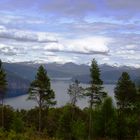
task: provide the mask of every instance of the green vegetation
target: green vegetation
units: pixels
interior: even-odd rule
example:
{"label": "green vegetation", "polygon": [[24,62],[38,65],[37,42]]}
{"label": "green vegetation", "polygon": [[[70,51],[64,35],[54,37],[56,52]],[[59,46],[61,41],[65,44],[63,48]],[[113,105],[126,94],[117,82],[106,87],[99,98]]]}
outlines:
{"label": "green vegetation", "polygon": [[[114,93],[115,93],[116,105],[113,104],[112,98],[107,96],[107,95],[103,90],[103,83],[100,77],[100,70],[97,63],[95,59],[93,59],[90,70],[91,74],[91,79],[90,86],[85,89],[82,88],[77,80],[69,86],[68,91],[69,96],[70,94],[70,103],[62,107],[58,108],[51,107],[55,104],[55,94],[51,88],[50,80],[44,67],[40,66],[37,72],[35,79],[31,84],[29,90],[29,99],[34,100],[38,103],[38,107],[28,110],[15,110],[9,106],[0,105],[0,114],[0,120],[4,122],[0,124],[0,140],[140,140],[140,118],[139,120],[140,113],[140,87],[136,87],[134,83],[127,72],[123,72],[118,81]],[[1,94],[5,93],[7,84],[5,79],[6,77],[4,70],[0,69],[0,88]],[[78,100],[87,96],[89,100],[89,107],[82,109],[76,106]],[[1,68],[2,64],[1,63],[0,68]]]}
{"label": "green vegetation", "polygon": [[94,109],[100,105],[101,105],[102,102],[104,97],[105,97],[106,93],[105,95],[105,92],[103,92],[103,82],[100,78],[100,71],[97,63],[95,59],[93,59],[92,62],[90,70],[91,79],[90,84],[90,88],[89,86],[86,90],[85,96],[89,97],[89,104],[90,102],[89,111],[89,130],[88,139],[91,140],[93,139],[93,114],[92,116],[93,112],[93,108]]}
{"label": "green vegetation", "polygon": [[29,98],[27,99],[34,100],[37,102],[38,106],[39,117],[38,128],[39,132],[41,132],[42,126],[42,111],[45,107],[47,109],[51,106],[56,104],[56,101],[52,100],[56,97],[55,96],[54,92],[51,88],[50,80],[47,75],[47,71],[45,70],[43,66],[40,66],[38,70],[37,74],[34,81],[31,84],[29,90]]}
{"label": "green vegetation", "polygon": [[4,99],[6,92],[7,87],[6,74],[2,66],[2,63],[0,59],[0,98],[2,107],[1,108],[1,125],[3,129],[4,125],[4,106],[3,108],[4,104]]}

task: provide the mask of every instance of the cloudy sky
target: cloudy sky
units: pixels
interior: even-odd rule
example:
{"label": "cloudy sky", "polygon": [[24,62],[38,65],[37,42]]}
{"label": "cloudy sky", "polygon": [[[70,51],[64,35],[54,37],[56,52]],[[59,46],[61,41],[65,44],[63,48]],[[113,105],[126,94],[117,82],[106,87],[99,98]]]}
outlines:
{"label": "cloudy sky", "polygon": [[93,57],[97,59],[99,63],[105,63],[119,65],[128,65],[133,66],[140,67],[140,0],[0,0],[0,58],[2,61],[11,62],[36,61],[37,62],[59,62],[57,63],[73,62],[82,64],[83,63],[89,63]]}

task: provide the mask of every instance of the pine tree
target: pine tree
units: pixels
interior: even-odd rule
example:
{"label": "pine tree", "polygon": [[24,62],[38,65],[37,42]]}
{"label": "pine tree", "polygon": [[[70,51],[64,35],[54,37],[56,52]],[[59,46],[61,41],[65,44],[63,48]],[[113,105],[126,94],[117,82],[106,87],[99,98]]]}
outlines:
{"label": "pine tree", "polygon": [[3,68],[2,67],[2,63],[0,59],[0,96],[2,108],[2,117],[1,115],[2,119],[1,121],[2,121],[1,125],[2,125],[3,128],[4,126],[4,106],[3,108],[4,104],[4,99],[6,92],[7,87],[6,74]]}
{"label": "pine tree", "polygon": [[106,94],[103,90],[103,82],[100,77],[101,73],[100,75],[100,70],[98,66],[97,62],[94,58],[92,61],[92,63],[90,69],[90,77],[91,75],[90,87],[88,88],[87,89],[86,97],[87,95],[89,98],[90,106],[92,109],[94,105],[95,106],[101,103],[104,96],[105,98]]}
{"label": "pine tree", "polygon": [[43,66],[40,66],[38,70],[37,74],[34,81],[32,81],[32,82],[29,89],[29,99],[36,101],[38,105],[39,111],[39,133],[41,130],[42,121],[41,118],[42,110],[43,108],[47,108],[47,109],[51,106],[56,104],[56,101],[54,101],[55,95],[54,91],[51,88],[50,80],[48,76],[47,77],[47,72],[44,68]]}
{"label": "pine tree", "polygon": [[[130,112],[135,108],[136,103],[136,99],[137,95],[135,84],[131,81],[129,74],[127,72],[123,72],[117,83],[117,85],[114,92],[115,92],[115,96],[118,109],[118,122],[117,133],[118,139],[127,139],[125,138],[128,134],[127,133],[127,122],[126,118],[127,119],[130,113],[132,115],[134,114]],[[129,112],[128,114],[126,113]]]}
{"label": "pine tree", "polygon": [[103,97],[107,96],[106,95],[106,94],[103,90],[103,82],[100,77],[101,73],[100,75],[100,70],[98,66],[97,61],[94,59],[93,59],[91,64],[90,71],[91,80],[90,82],[90,86],[91,87],[87,88],[87,91],[85,95],[89,97],[90,109],[89,127],[89,140],[93,139],[92,138],[92,133],[93,135],[92,130],[92,111],[93,107],[97,107],[95,106],[101,104]]}
{"label": "pine tree", "polygon": [[132,82],[128,73],[127,72],[123,72],[121,76],[118,81],[117,85],[114,92],[115,92],[115,96],[117,103],[118,108],[122,111],[125,111],[123,110],[130,108],[128,109],[132,108],[131,109],[134,107],[134,103],[136,99],[137,92],[136,91],[136,87],[134,83],[135,82]]}

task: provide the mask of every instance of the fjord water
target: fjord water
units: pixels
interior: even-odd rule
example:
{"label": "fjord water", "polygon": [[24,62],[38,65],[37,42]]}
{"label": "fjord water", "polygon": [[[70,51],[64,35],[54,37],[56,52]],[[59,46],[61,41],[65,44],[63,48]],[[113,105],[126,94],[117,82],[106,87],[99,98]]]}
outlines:
{"label": "fjord water", "polygon": [[[52,89],[55,91],[57,104],[56,106],[59,107],[64,105],[69,102],[69,96],[67,94],[67,90],[69,86],[70,82],[66,81],[55,81],[57,82],[52,82]],[[9,105],[16,109],[29,109],[34,107],[37,106],[36,102],[31,100],[28,100],[28,95],[26,95],[28,94],[12,98],[5,99],[5,104]],[[107,93],[108,91],[108,95],[112,97],[114,100],[114,89],[115,85],[113,85],[107,84],[109,85],[104,85],[104,88]],[[77,105],[81,108],[87,107],[88,105],[88,100],[84,98],[79,101],[78,101]],[[81,84],[81,86],[85,87],[89,86],[86,84]]]}

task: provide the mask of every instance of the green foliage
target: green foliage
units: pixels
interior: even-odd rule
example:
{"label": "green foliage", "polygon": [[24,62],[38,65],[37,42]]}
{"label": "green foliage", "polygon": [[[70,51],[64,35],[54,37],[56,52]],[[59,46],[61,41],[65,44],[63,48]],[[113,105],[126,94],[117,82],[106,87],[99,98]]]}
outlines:
{"label": "green foliage", "polygon": [[61,115],[59,119],[58,125],[59,125],[58,129],[57,130],[57,137],[63,140],[72,140],[70,139],[77,140],[81,140],[85,138],[87,134],[87,126],[86,119],[87,117],[85,113],[78,108],[75,107],[74,110],[75,108],[75,114],[73,118],[72,119],[72,114],[73,106],[69,104],[65,106],[60,110],[62,110]]}
{"label": "green foliage", "polygon": [[93,59],[91,64],[90,71],[91,81],[91,85],[95,84],[96,85],[102,85],[103,83],[103,82],[100,78],[100,70],[98,66],[97,61],[94,59]]}
{"label": "green foliage", "polygon": [[40,66],[38,70],[37,74],[34,81],[32,81],[32,82],[29,89],[29,99],[34,100],[38,103],[39,107],[48,107],[52,105],[55,105],[56,103],[57,102],[53,100],[55,97],[54,91],[51,88],[50,80],[48,76],[47,77],[47,72],[44,68],[43,66]]}
{"label": "green foliage", "polygon": [[24,130],[24,123],[21,117],[16,114],[13,119],[11,126],[11,129],[15,131],[17,133],[22,133]]}
{"label": "green foliage", "polygon": [[135,98],[135,103],[134,101],[135,105],[135,109],[134,107],[133,112],[134,113],[138,115],[140,114],[140,86],[137,86],[136,90],[137,88],[137,94]]}
{"label": "green foliage", "polygon": [[[3,115],[4,119],[4,122],[3,129],[8,130],[10,129],[10,125],[14,117],[14,112],[13,108],[7,105],[3,106],[0,106],[0,111],[3,107],[4,113],[4,117]],[[0,113],[0,119],[1,121],[2,114],[1,110]],[[1,126],[2,128],[2,125]]]}
{"label": "green foliage", "polygon": [[92,61],[92,63],[90,68],[90,72],[91,78],[90,86],[91,87],[87,88],[85,95],[86,96],[90,97],[89,98],[89,100],[91,108],[92,108],[94,104],[95,106],[101,103],[103,98],[107,95],[106,94],[103,90],[103,82],[100,78],[100,70],[98,66],[97,62],[94,58]]}
{"label": "green foliage", "polygon": [[47,72],[44,68],[43,66],[40,66],[38,70],[37,74],[34,81],[32,81],[32,82],[29,89],[29,99],[34,100],[38,103],[38,110],[39,108],[38,115],[38,128],[40,132],[42,128],[42,110],[43,108],[47,108],[47,109],[51,106],[56,104],[56,101],[54,101],[55,96],[54,92],[51,88],[50,80],[48,76],[47,77]]}
{"label": "green foliage", "polygon": [[59,121],[62,113],[62,109],[60,108],[61,109],[57,108],[54,108],[56,109],[52,108],[50,109],[49,109],[47,117],[43,122],[45,123],[43,124],[47,124],[43,127],[46,128],[47,135],[51,137],[57,136],[56,135],[56,133],[59,125]]}
{"label": "green foliage", "polygon": [[27,112],[24,117],[24,122],[26,122],[26,126],[29,127],[31,127],[35,129],[36,130],[37,130],[39,126],[38,122],[39,118],[38,114],[39,110],[38,108],[33,108],[35,109],[31,109],[28,111]]}
{"label": "green foliage", "polygon": [[116,126],[117,128],[116,123],[116,116],[117,118],[116,113],[116,111],[113,105],[112,99],[111,97],[107,97],[103,103],[101,107],[100,120],[101,121],[100,125],[102,128],[101,127],[102,136],[106,137],[110,137],[111,138],[115,136],[116,134]]}
{"label": "green foliage", "polygon": [[132,137],[134,138],[135,136],[138,132],[138,124],[139,126],[138,119],[139,114],[138,116],[139,109],[138,109],[140,104],[139,103],[140,96],[138,91],[137,90],[135,85],[134,82],[132,82],[128,73],[124,71],[119,79],[115,89],[115,96],[117,103],[118,110],[117,127],[117,135],[118,139],[124,139]]}
{"label": "green foliage", "polygon": [[61,140],[67,140],[65,139],[70,140],[72,136],[71,125],[71,117],[72,119],[71,114],[71,107],[72,106],[68,105],[64,107],[63,110],[63,111],[59,120],[59,124],[57,132],[58,139],[59,138],[63,139]]}
{"label": "green foliage", "polygon": [[89,97],[90,108],[89,113],[89,132],[88,136],[89,140],[92,140],[93,132],[93,120],[92,115],[93,105],[96,109],[97,106],[101,104],[104,98],[104,96],[105,98],[107,94],[103,91],[103,82],[100,77],[100,70],[98,66],[97,61],[94,59],[93,59],[91,64],[90,71],[91,80],[90,83],[90,88],[89,86],[86,90],[85,96]]}
{"label": "green foliage", "polygon": [[7,86],[6,74],[2,66],[2,63],[0,59],[0,98],[3,99],[6,92]]}
{"label": "green foliage", "polygon": [[4,140],[6,134],[2,128],[0,128],[0,139]]}
{"label": "green foliage", "polygon": [[4,127],[4,108],[3,108],[5,93],[6,95],[7,85],[6,74],[2,66],[2,63],[0,59],[0,94],[1,106],[2,104],[1,109],[1,127]]}
{"label": "green foliage", "polygon": [[139,123],[138,116],[135,114],[128,116],[126,118],[127,129],[127,133],[128,137],[133,137],[134,138],[138,135]]}
{"label": "green foliage", "polygon": [[92,125],[94,126],[92,126],[93,130],[93,134],[92,132],[93,137],[100,138],[114,138],[116,137],[117,129],[116,130],[117,125],[116,120],[117,120],[116,111],[113,105],[112,100],[110,97],[108,97],[104,100],[103,104],[99,107],[93,110],[92,115],[93,121]]}
{"label": "green foliage", "polygon": [[86,126],[85,122],[82,120],[76,120],[78,121],[73,121],[72,124],[72,135],[75,139],[76,140],[85,140],[87,135]]}
{"label": "green foliage", "polygon": [[134,103],[136,100],[136,89],[135,85],[131,80],[129,74],[127,72],[123,72],[121,76],[118,81],[117,85],[115,89],[115,96],[117,103],[118,108],[121,110],[128,109],[128,108],[133,109],[135,105]]}

